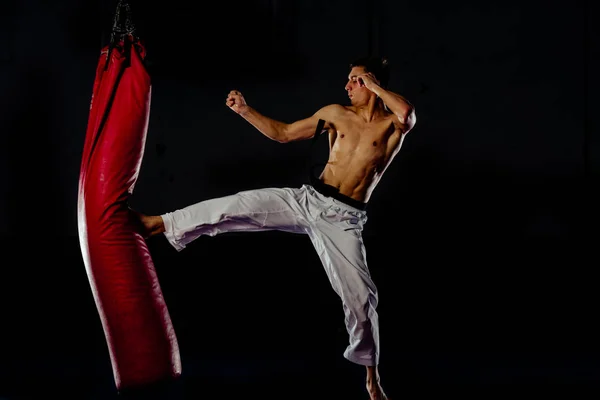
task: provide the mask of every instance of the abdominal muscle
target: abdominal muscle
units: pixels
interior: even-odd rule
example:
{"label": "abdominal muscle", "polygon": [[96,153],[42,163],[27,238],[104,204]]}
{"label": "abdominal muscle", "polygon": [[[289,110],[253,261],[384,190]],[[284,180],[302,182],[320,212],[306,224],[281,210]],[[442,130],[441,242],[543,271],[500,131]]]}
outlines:
{"label": "abdominal muscle", "polygon": [[328,161],[322,173],[321,178],[324,183],[338,188],[339,192],[358,201],[367,202],[371,193],[381,178],[383,168],[382,167],[385,157],[385,153],[376,149],[369,149],[366,155],[360,155],[358,146],[352,151],[344,151],[343,146],[338,147],[334,146],[331,153]]}

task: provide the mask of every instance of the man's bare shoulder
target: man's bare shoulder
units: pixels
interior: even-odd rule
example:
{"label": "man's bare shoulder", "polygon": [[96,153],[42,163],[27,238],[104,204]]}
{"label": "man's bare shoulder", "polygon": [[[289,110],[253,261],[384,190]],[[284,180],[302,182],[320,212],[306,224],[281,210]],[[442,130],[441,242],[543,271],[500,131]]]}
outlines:
{"label": "man's bare shoulder", "polygon": [[350,107],[345,106],[338,104],[330,104],[323,107],[316,113],[320,118],[327,119],[332,119],[343,115],[348,113],[352,111]]}

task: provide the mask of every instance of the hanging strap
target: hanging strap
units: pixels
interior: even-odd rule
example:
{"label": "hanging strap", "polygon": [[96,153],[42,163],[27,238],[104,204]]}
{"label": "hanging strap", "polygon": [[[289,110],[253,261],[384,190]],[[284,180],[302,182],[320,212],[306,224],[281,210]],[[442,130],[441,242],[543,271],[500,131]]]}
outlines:
{"label": "hanging strap", "polygon": [[[311,141],[310,149],[311,153],[313,148],[321,134],[324,132],[325,120],[319,119],[315,133]],[[309,182],[314,186],[319,179],[319,178],[315,176],[314,171],[317,167],[326,165],[326,163],[318,163],[309,165]]]}
{"label": "hanging strap", "polygon": [[319,119],[315,133],[312,139],[311,145],[311,149],[312,147],[318,138],[320,134],[322,134],[324,130],[324,127],[325,121],[321,119]]}
{"label": "hanging strap", "polygon": [[[108,63],[112,50],[116,47],[119,42],[123,41],[124,45],[128,47],[131,45],[131,41],[125,39],[134,37],[135,28],[132,22],[130,4],[125,0],[119,0],[117,4],[113,20],[113,23],[105,67],[105,71],[108,67]],[[125,51],[126,58],[130,52]]]}

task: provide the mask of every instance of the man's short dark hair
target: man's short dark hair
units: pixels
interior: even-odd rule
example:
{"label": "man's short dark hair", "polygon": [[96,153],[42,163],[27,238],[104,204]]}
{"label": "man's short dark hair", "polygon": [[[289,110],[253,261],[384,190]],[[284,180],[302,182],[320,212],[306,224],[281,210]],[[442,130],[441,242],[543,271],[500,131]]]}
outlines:
{"label": "man's short dark hair", "polygon": [[390,74],[389,69],[389,63],[386,57],[365,56],[357,59],[353,61],[350,65],[350,70],[354,67],[364,67],[366,71],[372,73],[379,80],[380,84],[383,88],[386,88],[389,82],[389,78]]}

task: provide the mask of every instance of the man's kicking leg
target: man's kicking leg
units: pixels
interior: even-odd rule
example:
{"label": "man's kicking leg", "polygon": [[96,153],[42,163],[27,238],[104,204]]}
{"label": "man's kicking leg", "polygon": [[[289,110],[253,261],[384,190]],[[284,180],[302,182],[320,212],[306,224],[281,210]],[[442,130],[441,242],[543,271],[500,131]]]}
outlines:
{"label": "man's kicking leg", "polygon": [[145,236],[148,237],[163,233],[167,239],[177,251],[181,251],[191,242],[202,235],[214,236],[218,234],[228,232],[277,230],[296,233],[306,233],[307,226],[306,217],[306,211],[301,205],[302,199],[305,195],[305,189],[277,188],[267,188],[240,192],[233,195],[202,201],[178,210],[160,215],[146,215],[134,211],[143,227]]}

